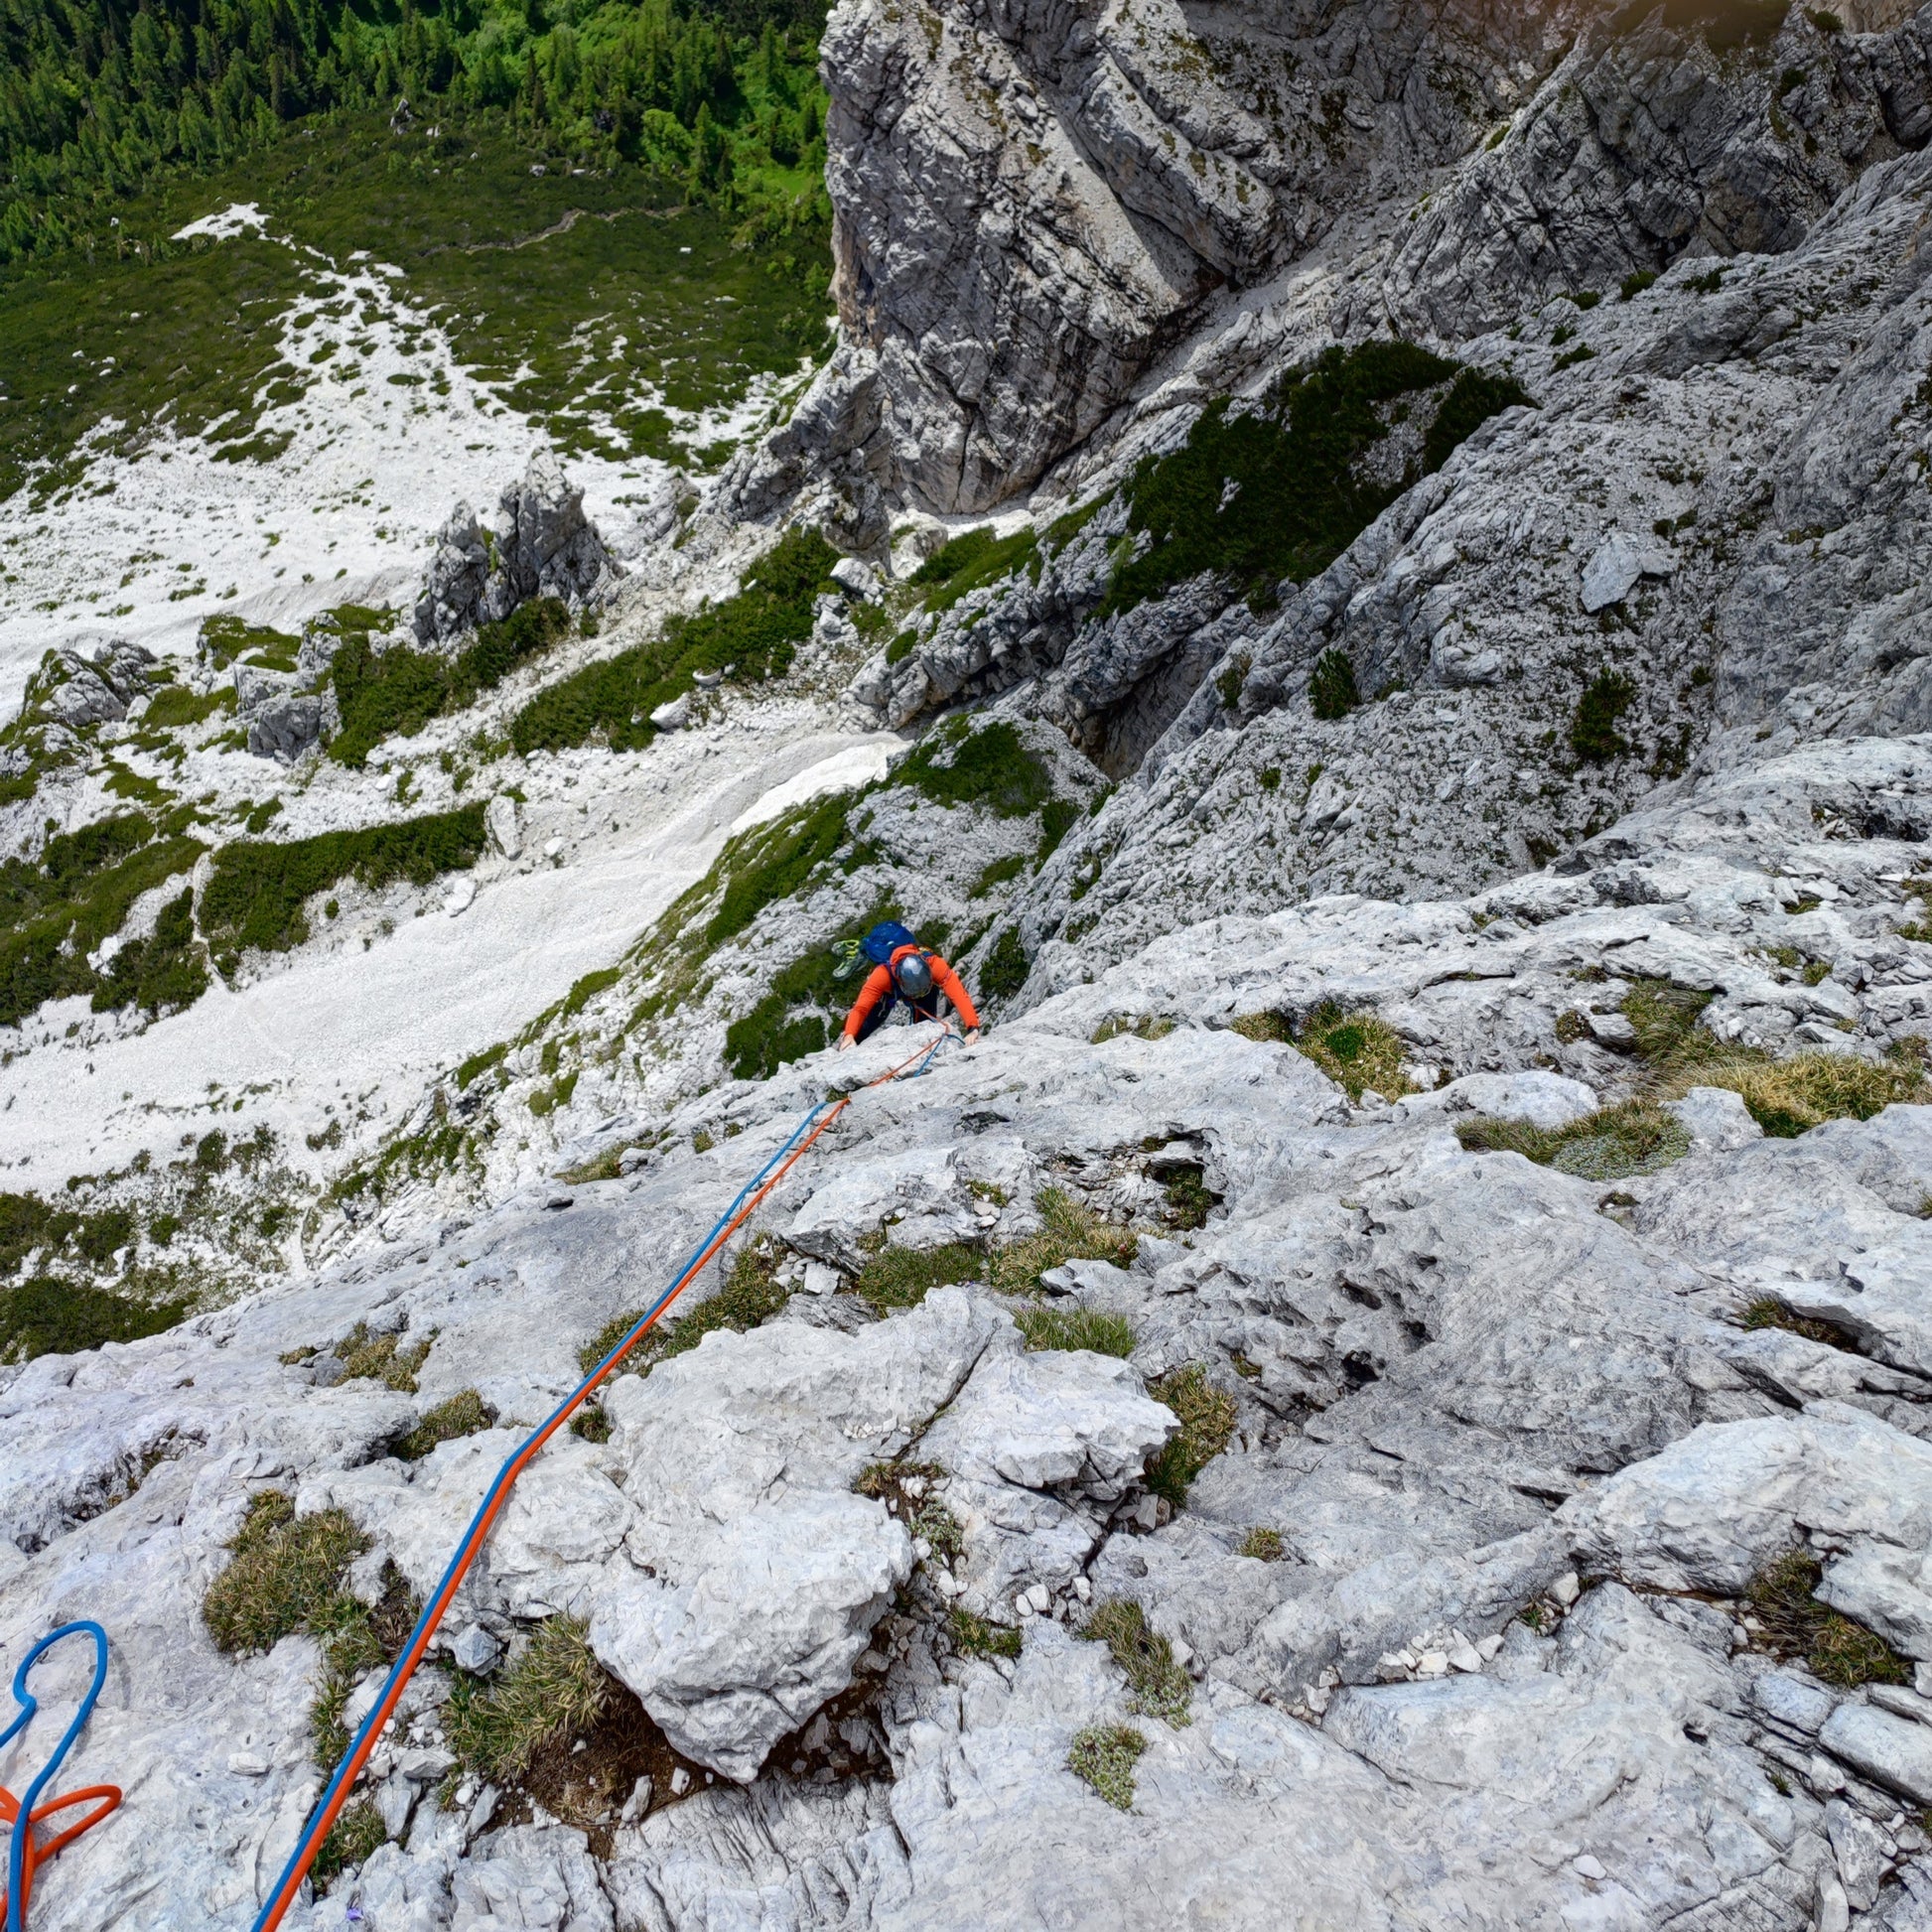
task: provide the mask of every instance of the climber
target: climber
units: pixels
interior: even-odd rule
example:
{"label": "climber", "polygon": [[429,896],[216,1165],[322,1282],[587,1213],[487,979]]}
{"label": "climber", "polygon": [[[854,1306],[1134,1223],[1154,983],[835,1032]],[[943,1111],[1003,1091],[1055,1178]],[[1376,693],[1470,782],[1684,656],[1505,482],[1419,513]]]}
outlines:
{"label": "climber", "polygon": [[864,982],[848,1016],[837,1047],[841,1052],[869,1036],[903,999],[914,1022],[938,1020],[937,999],[941,992],[949,1000],[965,1030],[965,1040],[976,1039],[981,1026],[974,1005],[955,971],[942,956],[921,947],[913,934],[902,925],[889,920],[876,925],[855,947],[848,941],[853,965],[862,957],[873,962],[873,969]]}

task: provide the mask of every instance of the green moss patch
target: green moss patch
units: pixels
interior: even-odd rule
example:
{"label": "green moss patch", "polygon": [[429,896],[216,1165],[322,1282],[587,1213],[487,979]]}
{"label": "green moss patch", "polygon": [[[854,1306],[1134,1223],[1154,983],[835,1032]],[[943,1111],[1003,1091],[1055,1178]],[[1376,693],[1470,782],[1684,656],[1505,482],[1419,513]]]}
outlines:
{"label": "green moss patch", "polygon": [[816,595],[832,587],[829,573],[837,555],[815,530],[797,529],[789,532],[745,574],[738,594],[705,613],[670,620],[655,639],[585,668],[540,692],[513,719],[509,738],[520,755],[581,745],[597,737],[619,751],[640,749],[657,736],[648,713],[693,688],[696,672],[728,674],[736,683],[752,684],[782,675],[811,629]]}
{"label": "green moss patch", "polygon": [[[1346,350],[1336,347],[1284,375],[1258,406],[1237,414],[1226,397],[1209,404],[1178,451],[1143,460],[1127,485],[1129,537],[1100,613],[1123,612],[1202,573],[1216,573],[1238,585],[1258,610],[1272,603],[1282,581],[1304,582],[1333,560],[1419,474],[1437,467],[1488,414],[1529,398],[1508,378],[1480,377],[1408,343],[1374,341]],[[1415,474],[1388,484],[1371,482],[1360,471],[1360,458],[1388,433],[1401,399],[1451,381],[1432,420]]]}
{"label": "green moss patch", "polygon": [[871,1258],[854,1281],[853,1290],[878,1314],[918,1306],[933,1288],[986,1279],[989,1257],[968,1244],[947,1244],[933,1248],[915,1249],[886,1246]]}
{"label": "green moss patch", "polygon": [[356,831],[332,832],[305,840],[284,842],[239,842],[220,849],[201,906],[203,930],[217,948],[287,950],[305,941],[310,929],[303,905],[307,899],[351,876],[371,891],[402,879],[422,887],[446,871],[469,869],[483,852],[485,836],[483,804]]}
{"label": "green moss patch", "polygon": [[1143,1733],[1130,1726],[1087,1726],[1075,1734],[1068,1753],[1067,1768],[1091,1788],[1106,1803],[1123,1812],[1131,1811],[1135,1794],[1135,1767],[1147,1744]]}

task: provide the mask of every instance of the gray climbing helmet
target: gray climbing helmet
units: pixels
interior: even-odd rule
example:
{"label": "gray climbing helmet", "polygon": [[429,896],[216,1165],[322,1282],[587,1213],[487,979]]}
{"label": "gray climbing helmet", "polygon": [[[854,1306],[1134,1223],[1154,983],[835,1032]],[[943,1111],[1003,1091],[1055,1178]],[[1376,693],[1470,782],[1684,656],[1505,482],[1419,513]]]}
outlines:
{"label": "gray climbing helmet", "polygon": [[914,951],[901,959],[894,969],[896,982],[899,993],[909,1000],[922,1000],[932,992],[934,983],[932,971],[925,955]]}

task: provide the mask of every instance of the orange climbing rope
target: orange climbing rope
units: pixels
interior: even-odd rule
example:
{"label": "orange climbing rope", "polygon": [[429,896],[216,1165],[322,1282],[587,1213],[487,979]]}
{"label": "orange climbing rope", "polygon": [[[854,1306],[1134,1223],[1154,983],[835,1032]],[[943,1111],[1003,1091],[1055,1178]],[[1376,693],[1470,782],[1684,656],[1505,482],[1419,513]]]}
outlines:
{"label": "orange climbing rope", "polygon": [[940,1035],[926,1046],[855,1091],[812,1108],[783,1146],[742,1191],[655,1304],[504,1464],[483,1500],[374,1706],[333,1775],[252,1930],[274,1932],[295,1900],[312,1863],[344,1806],[429,1643],[523,1468],[602,1381],[623,1359],[718,1251],[775,1189],[805,1153],[862,1092],[921,1073],[954,1030],[942,1021]]}

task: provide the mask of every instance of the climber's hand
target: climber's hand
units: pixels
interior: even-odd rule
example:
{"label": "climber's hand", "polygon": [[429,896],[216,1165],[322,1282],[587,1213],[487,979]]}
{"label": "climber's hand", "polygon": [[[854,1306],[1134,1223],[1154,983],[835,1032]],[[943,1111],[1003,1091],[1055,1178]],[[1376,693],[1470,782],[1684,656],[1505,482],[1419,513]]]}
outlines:
{"label": "climber's hand", "polygon": [[837,1039],[835,1051],[842,1052],[848,1050],[854,1043],[852,1036],[842,1033]]}

